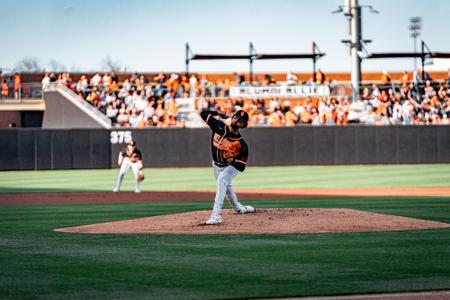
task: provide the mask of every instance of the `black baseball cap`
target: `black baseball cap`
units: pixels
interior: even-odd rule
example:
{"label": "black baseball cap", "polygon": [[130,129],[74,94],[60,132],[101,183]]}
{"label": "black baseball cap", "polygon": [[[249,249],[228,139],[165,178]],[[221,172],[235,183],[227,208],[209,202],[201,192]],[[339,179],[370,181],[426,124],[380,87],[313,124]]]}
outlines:
{"label": "black baseball cap", "polygon": [[243,121],[244,128],[247,127],[249,119],[248,113],[242,110],[240,110],[236,112],[233,116],[233,117],[235,116],[239,118],[239,119]]}

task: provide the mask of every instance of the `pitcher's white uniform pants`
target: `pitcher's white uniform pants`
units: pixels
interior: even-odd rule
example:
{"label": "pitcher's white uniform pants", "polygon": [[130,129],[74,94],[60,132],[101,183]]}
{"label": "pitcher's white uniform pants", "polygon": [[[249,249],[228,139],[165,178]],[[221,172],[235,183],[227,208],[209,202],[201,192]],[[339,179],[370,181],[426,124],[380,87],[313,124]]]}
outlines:
{"label": "pitcher's white uniform pants", "polygon": [[134,174],[135,186],[135,192],[141,192],[140,184],[137,179],[138,178],[139,168],[139,164],[136,162],[134,163],[130,161],[128,157],[125,157],[122,162],[117,180],[116,186],[114,190],[115,190],[119,191],[124,177],[127,172],[131,168]]}
{"label": "pitcher's white uniform pants", "polygon": [[214,175],[216,179],[216,195],[213,210],[213,216],[219,216],[224,202],[225,197],[226,197],[235,211],[238,212],[245,210],[245,207],[240,203],[236,194],[232,186],[232,181],[238,174],[238,170],[232,166],[218,167],[213,161],[212,166],[213,164]]}

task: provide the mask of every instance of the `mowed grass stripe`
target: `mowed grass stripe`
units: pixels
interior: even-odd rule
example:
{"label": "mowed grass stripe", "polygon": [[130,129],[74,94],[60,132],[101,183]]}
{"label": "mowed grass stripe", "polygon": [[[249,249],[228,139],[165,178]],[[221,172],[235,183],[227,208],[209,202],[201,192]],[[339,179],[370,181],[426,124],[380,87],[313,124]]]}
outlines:
{"label": "mowed grass stripe", "polygon": [[[244,173],[240,173],[233,182],[237,188],[248,189],[307,188],[328,188],[379,187],[450,187],[450,164],[437,164],[435,165],[406,165],[364,166],[311,166],[277,167],[249,167]],[[115,183],[118,171],[116,168],[109,170],[79,170],[0,172],[0,192],[43,191],[79,191],[84,189],[88,191],[110,191]],[[215,188],[215,182],[212,172],[212,168],[171,168],[167,169],[161,168],[149,169],[145,171],[147,178],[142,184],[143,190],[202,190]],[[133,190],[132,172],[129,172],[126,176],[124,183],[124,190]]]}

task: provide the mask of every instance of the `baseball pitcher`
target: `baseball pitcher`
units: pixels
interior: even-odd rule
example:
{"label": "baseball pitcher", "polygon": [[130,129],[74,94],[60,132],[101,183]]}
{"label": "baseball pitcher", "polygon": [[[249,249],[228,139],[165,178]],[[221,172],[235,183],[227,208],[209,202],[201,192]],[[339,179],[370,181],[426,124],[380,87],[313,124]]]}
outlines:
{"label": "baseball pitcher", "polygon": [[232,180],[238,175],[238,171],[243,172],[246,166],[248,155],[248,148],[243,138],[239,133],[239,129],[246,128],[249,119],[248,115],[245,111],[239,110],[230,119],[213,111],[204,111],[200,114],[202,118],[212,130],[211,147],[212,159],[212,163],[216,180],[216,195],[213,210],[210,218],[206,222],[207,225],[216,225],[222,222],[221,212],[225,196],[235,211],[242,214],[255,212],[254,208],[250,206],[245,206],[240,203],[236,194],[232,186]]}
{"label": "baseball pitcher", "polygon": [[143,168],[142,155],[139,149],[137,149],[135,141],[131,141],[124,150],[119,153],[118,160],[118,164],[120,167],[119,173],[116,185],[112,192],[119,192],[124,177],[127,172],[131,168],[134,174],[135,184],[135,193],[140,193],[141,191],[140,183],[144,180]]}

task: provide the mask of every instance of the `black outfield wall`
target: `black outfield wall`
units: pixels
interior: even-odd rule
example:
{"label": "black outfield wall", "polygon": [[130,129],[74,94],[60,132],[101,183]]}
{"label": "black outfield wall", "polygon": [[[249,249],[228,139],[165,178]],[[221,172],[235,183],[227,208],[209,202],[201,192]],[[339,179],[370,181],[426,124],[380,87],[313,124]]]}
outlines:
{"label": "black outfield wall", "polygon": [[[249,165],[259,166],[270,165],[322,165],[345,164],[385,164],[408,163],[450,163],[450,126],[393,126],[385,127],[349,126],[347,127],[302,127],[280,128],[249,128],[241,131],[250,148]],[[209,151],[211,134],[209,129],[152,129],[126,130],[81,129],[63,130],[28,129],[0,129],[0,170],[108,168],[116,167],[117,154],[130,139],[134,139],[143,153],[145,167],[174,167],[209,166],[211,160]]]}

